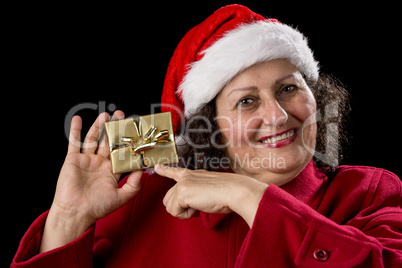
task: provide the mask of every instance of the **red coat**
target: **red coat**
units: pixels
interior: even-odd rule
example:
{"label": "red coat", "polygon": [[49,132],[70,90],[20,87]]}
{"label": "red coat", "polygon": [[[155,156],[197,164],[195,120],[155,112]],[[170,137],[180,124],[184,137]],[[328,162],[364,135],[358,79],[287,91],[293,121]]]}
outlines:
{"label": "red coat", "polygon": [[343,166],[338,168],[334,174],[328,177],[317,170],[311,162],[296,178],[281,188],[274,185],[268,187],[259,205],[253,227],[250,229],[240,216],[234,213],[226,215],[201,213],[199,217],[186,220],[177,219],[167,213],[162,203],[163,197],[174,182],[154,174],[144,173],[142,190],[137,196],[120,209],[100,220],[79,238],[64,246],[42,254],[37,254],[47,213],[42,214],[31,226],[22,239],[12,265],[14,267],[91,267],[93,259],[96,264],[104,263],[106,267],[284,267],[292,266],[324,267],[390,267],[394,266],[402,267],[402,184],[398,177],[385,170],[368,167]]}

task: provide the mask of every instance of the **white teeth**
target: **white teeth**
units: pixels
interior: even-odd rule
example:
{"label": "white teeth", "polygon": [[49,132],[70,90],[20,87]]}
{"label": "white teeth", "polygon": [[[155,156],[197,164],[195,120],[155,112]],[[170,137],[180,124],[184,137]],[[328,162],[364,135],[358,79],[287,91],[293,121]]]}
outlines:
{"label": "white teeth", "polygon": [[290,131],[289,131],[281,135],[270,138],[268,138],[264,140],[260,141],[263,143],[273,143],[281,141],[286,139],[294,135],[296,131],[292,130]]}

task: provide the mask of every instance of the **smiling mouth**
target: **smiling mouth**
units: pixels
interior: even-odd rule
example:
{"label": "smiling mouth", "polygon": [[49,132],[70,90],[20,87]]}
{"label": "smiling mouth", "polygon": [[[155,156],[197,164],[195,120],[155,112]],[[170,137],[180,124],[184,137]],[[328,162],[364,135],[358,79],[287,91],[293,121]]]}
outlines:
{"label": "smiling mouth", "polygon": [[282,133],[268,137],[264,137],[258,141],[264,144],[270,144],[275,143],[286,140],[294,136],[296,132],[295,129],[290,129],[292,130],[287,131],[284,133]]}

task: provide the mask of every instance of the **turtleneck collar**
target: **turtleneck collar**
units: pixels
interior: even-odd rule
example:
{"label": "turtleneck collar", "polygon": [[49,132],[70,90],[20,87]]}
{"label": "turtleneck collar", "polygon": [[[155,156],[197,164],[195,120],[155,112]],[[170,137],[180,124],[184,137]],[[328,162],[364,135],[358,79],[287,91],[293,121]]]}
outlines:
{"label": "turtleneck collar", "polygon": [[311,206],[318,193],[320,188],[327,178],[325,174],[320,171],[315,165],[312,159],[303,170],[293,179],[289,182],[282,186],[281,187],[282,189],[298,199],[299,200],[308,205]]}

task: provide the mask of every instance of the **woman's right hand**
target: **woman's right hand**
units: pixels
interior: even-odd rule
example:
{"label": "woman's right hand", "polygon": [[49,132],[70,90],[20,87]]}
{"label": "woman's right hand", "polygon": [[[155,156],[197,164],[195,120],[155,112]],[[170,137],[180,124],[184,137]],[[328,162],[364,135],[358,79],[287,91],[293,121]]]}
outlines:
{"label": "woman's right hand", "polygon": [[[80,148],[82,121],[79,116],[73,117],[71,123],[68,150],[66,158],[60,173],[53,202],[46,221],[41,243],[40,252],[44,252],[64,245],[79,237],[98,219],[103,217],[117,209],[126,203],[140,191],[140,183],[142,172],[141,170],[132,172],[123,186],[118,189],[118,181],[121,174],[113,174],[111,164],[109,157],[109,148],[107,142],[106,135],[104,135],[98,144],[104,125],[109,119],[109,113],[100,114],[88,132],[82,145],[82,149]],[[113,116],[112,120],[124,119],[124,113],[121,111],[116,111]]]}

